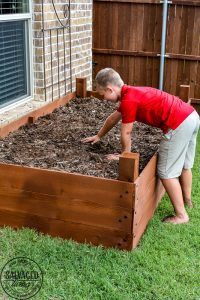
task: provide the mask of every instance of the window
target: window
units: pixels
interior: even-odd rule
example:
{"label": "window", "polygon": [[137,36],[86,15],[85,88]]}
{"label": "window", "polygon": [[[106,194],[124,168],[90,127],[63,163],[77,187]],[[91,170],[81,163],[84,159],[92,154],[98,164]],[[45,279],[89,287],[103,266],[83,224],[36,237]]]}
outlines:
{"label": "window", "polygon": [[23,13],[27,13],[29,12],[28,1],[24,0],[0,0],[0,14],[8,14]]}
{"label": "window", "polygon": [[31,93],[30,74],[31,62],[29,41],[30,29],[30,23],[31,17],[29,13],[29,0],[10,0],[2,1],[0,0],[0,108],[7,105],[18,101],[30,97]]}

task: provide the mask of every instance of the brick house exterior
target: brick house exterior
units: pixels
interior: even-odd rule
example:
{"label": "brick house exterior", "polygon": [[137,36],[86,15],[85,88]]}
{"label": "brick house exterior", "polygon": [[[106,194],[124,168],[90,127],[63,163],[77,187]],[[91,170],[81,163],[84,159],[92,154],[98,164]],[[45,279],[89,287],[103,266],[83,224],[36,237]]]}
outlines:
{"label": "brick house exterior", "polygon": [[[57,17],[52,3],[48,0],[44,0],[44,4],[42,8],[41,0],[34,0],[33,9],[34,9],[33,18],[33,34],[34,56],[34,67],[35,89],[35,99],[43,101],[45,97],[44,92],[44,60],[45,58],[46,72],[46,85],[47,101],[52,99],[52,81],[54,83],[53,96],[54,99],[59,98],[58,88],[59,90],[58,81],[58,56],[57,41],[58,39],[60,72],[59,76],[61,96],[65,94],[65,84],[64,79],[66,78],[67,91],[70,91],[70,40],[69,42],[70,36],[69,30],[67,27],[64,32],[64,41],[63,38],[63,29],[52,29],[50,28],[61,28],[62,26]],[[72,78],[72,90],[75,90],[75,77],[87,77],[89,86],[91,83],[92,61],[92,4],[91,0],[78,0],[78,2],[73,1],[70,6],[71,22],[71,56]],[[59,4],[54,3],[56,11],[61,22],[65,25],[67,22],[63,15],[63,11],[66,0],[59,0]],[[64,45],[65,47],[66,69],[64,75]],[[53,79],[52,80],[51,67],[51,60],[52,58]],[[46,30],[44,33],[44,40],[42,31],[43,25]],[[45,44],[45,51],[43,51],[43,40]],[[51,29],[51,42],[50,39],[50,30]],[[67,10],[67,16],[70,14]],[[52,41],[52,48],[50,45]]]}
{"label": "brick house exterior", "polygon": [[71,91],[75,91],[75,81],[76,77],[86,77],[88,88],[92,87],[92,0],[78,0],[78,2],[73,0],[70,4],[70,29],[69,26],[69,15],[68,2],[61,0],[32,0],[31,15],[31,25],[30,48],[32,61],[30,60],[31,69],[30,76],[32,87],[32,97],[27,101],[18,101],[7,106],[0,110],[0,126],[20,117],[28,112],[44,105],[49,101],[53,101],[63,96]]}

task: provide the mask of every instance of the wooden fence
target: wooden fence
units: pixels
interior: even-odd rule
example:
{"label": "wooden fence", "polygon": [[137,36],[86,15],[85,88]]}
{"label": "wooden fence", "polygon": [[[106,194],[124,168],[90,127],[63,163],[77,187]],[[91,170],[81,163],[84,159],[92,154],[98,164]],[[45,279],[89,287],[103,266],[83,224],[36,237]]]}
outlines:
{"label": "wooden fence", "polygon": [[[162,28],[162,1],[154,0],[94,0],[93,23],[93,51],[94,77],[100,69],[107,67],[111,67],[115,69],[119,72],[126,83],[134,85],[159,87],[159,77],[160,55]],[[179,95],[179,86],[183,84],[191,85],[190,97],[195,98],[200,98],[200,0],[189,1],[181,0],[173,0],[169,6],[167,30],[164,90],[173,94]]]}

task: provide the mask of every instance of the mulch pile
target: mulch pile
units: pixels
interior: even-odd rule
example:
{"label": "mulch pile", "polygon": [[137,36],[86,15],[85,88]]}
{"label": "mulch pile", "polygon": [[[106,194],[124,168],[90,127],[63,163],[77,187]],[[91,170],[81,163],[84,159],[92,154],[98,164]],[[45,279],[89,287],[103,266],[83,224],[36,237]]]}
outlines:
{"label": "mulch pile", "polygon": [[[118,161],[109,161],[105,158],[105,154],[120,153],[121,149],[120,142],[120,123],[116,126],[98,143],[93,145],[80,143],[82,138],[96,134],[109,114],[115,110],[116,106],[111,103],[93,98],[77,98],[66,105],[57,109],[52,113],[46,116],[39,118],[35,123],[24,126],[9,135],[5,138],[0,138],[0,162],[51,169],[62,170],[100,177],[111,178],[118,178]],[[132,143],[132,152],[140,152],[140,173],[158,148],[161,136],[161,130],[136,122],[134,124]]]}

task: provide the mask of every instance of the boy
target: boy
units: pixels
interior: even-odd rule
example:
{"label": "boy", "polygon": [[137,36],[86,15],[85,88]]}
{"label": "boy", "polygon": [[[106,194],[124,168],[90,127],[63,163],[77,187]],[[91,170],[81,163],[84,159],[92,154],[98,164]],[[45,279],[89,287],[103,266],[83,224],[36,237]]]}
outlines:
{"label": "boy", "polygon": [[[111,114],[106,120],[103,126],[95,136],[89,137],[82,140],[83,143],[90,142],[93,144],[97,142],[122,119],[121,132],[121,138],[122,152],[131,152],[131,134],[134,121],[138,121],[162,129],[163,134],[159,149],[157,172],[170,198],[175,211],[175,216],[165,218],[164,222],[175,224],[187,223],[189,218],[184,206],[184,202],[190,207],[192,207],[191,195],[192,181],[192,174],[191,169],[194,163],[196,140],[199,127],[199,116],[193,107],[174,96],[153,88],[147,87],[134,87],[125,85],[120,76],[116,71],[110,68],[106,68],[99,71],[95,79],[97,90],[106,100],[114,102],[120,102],[118,109]],[[107,159],[119,159],[119,155],[109,155]]]}

